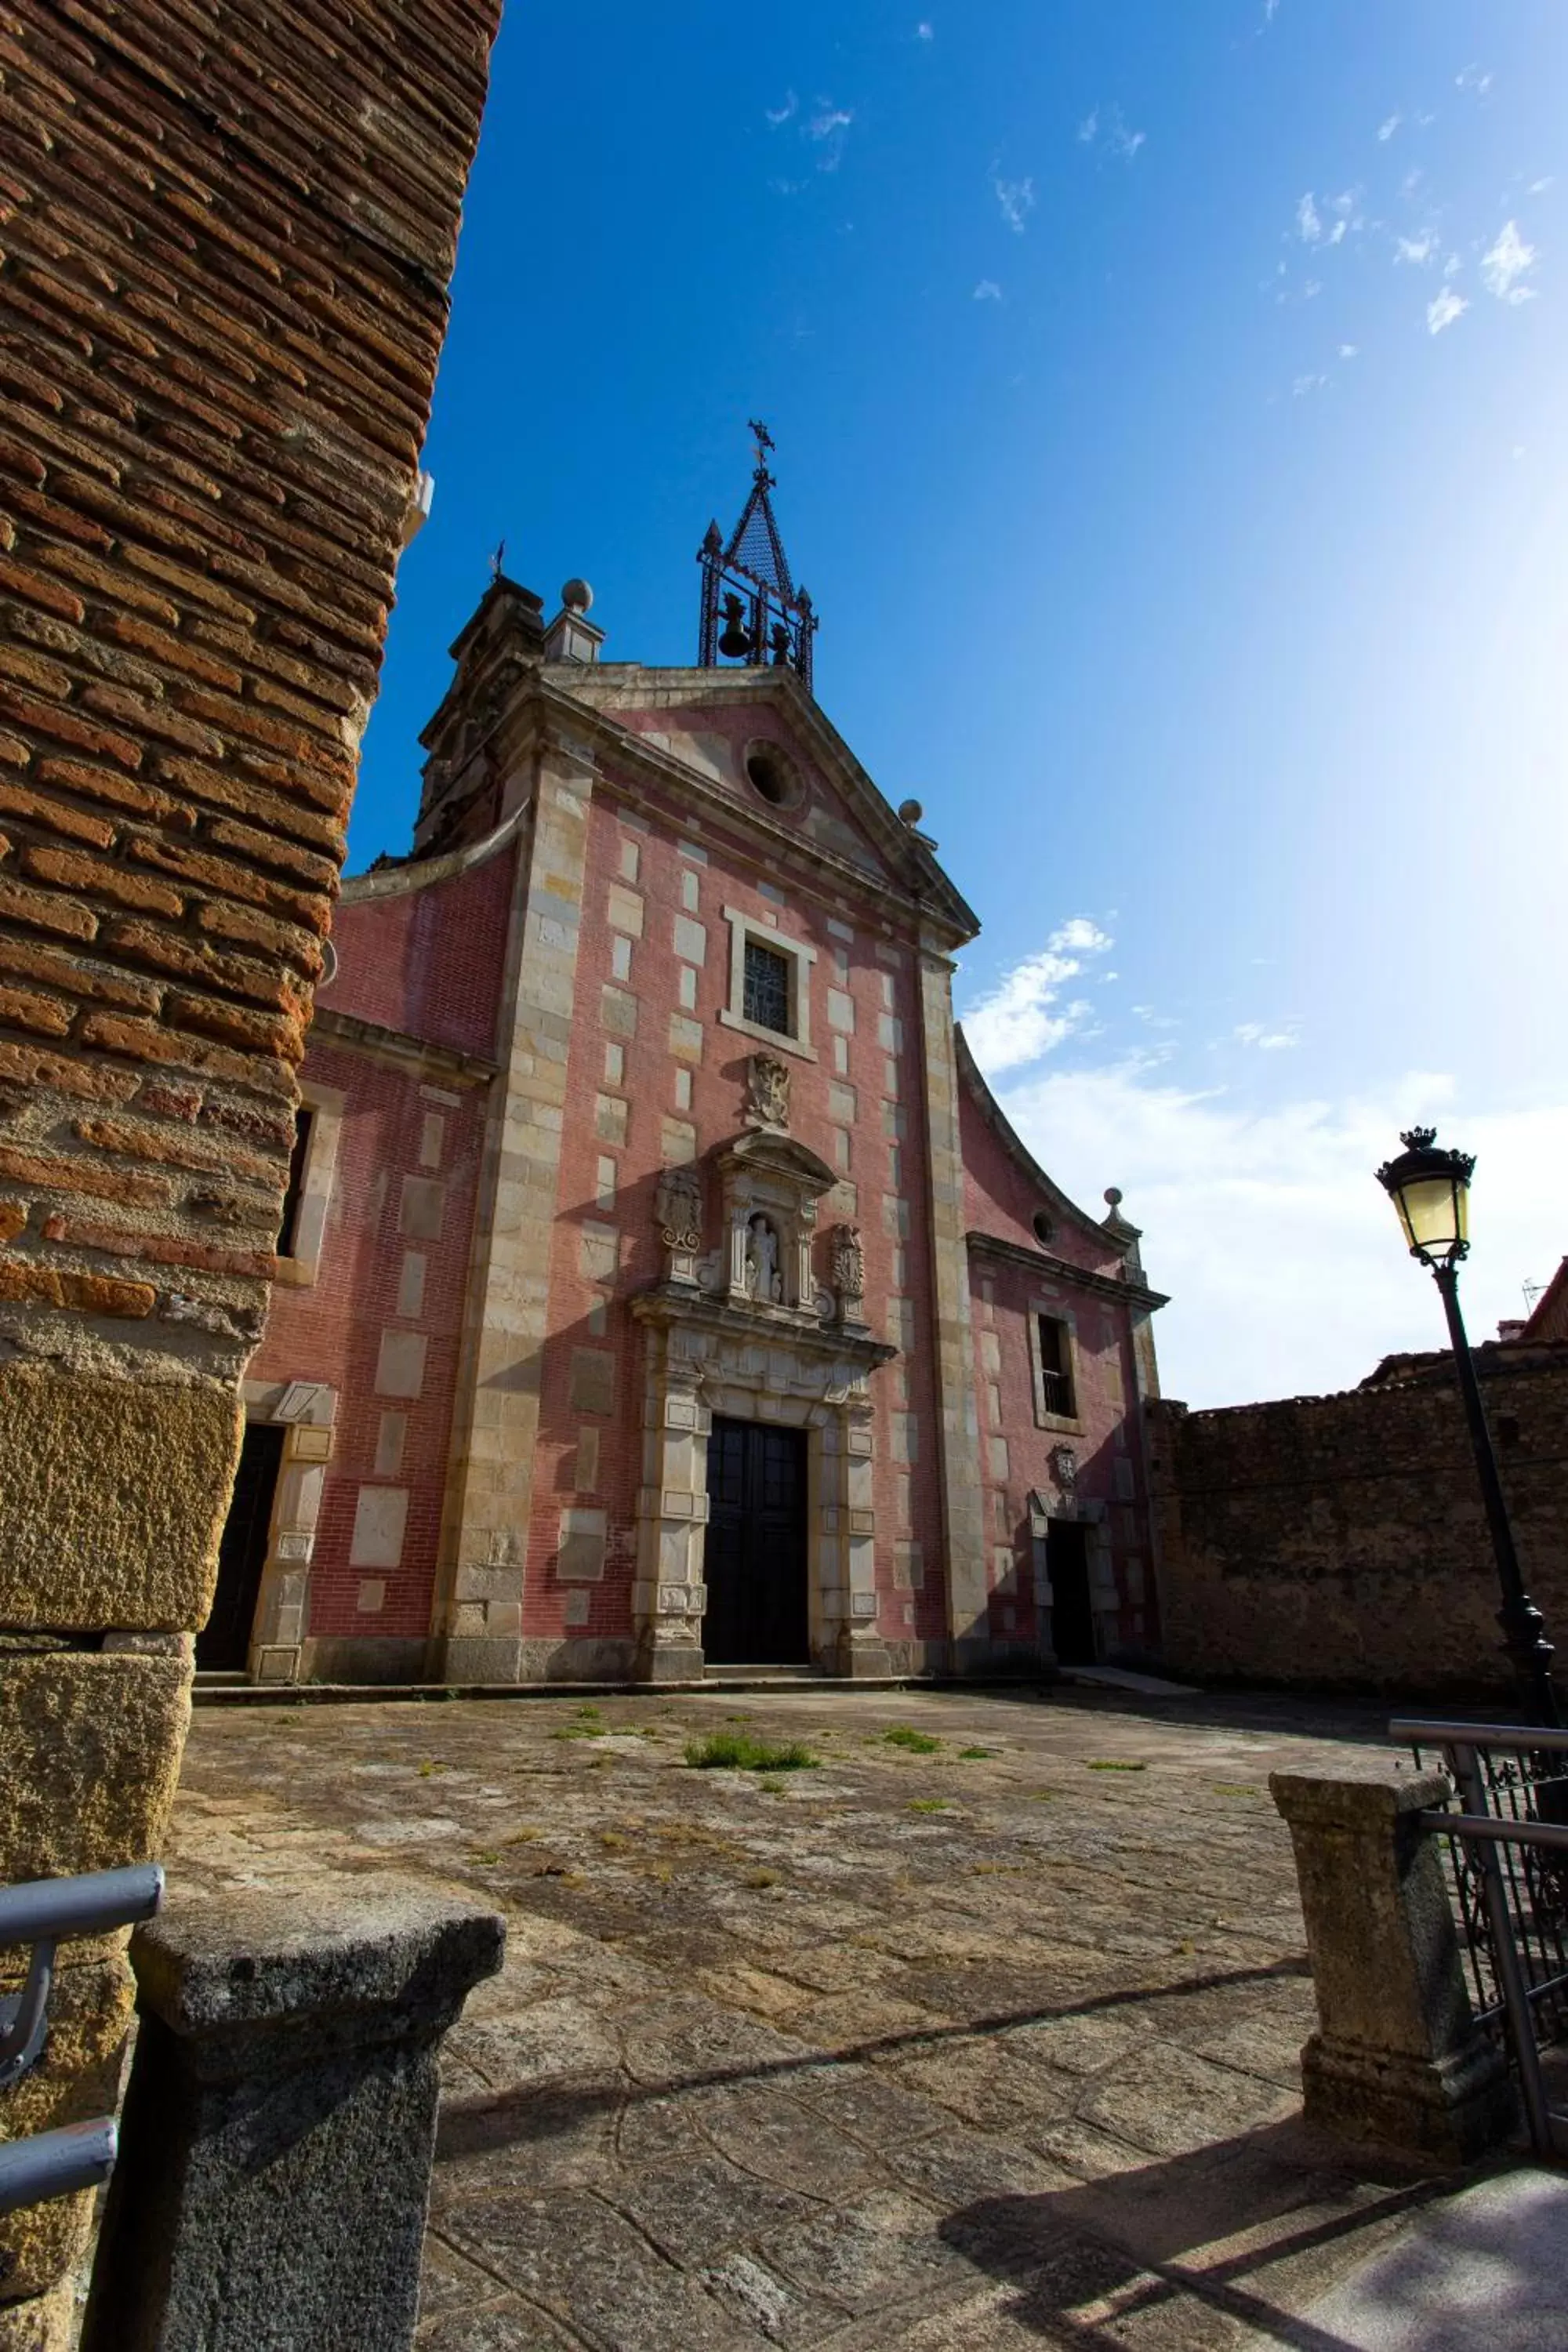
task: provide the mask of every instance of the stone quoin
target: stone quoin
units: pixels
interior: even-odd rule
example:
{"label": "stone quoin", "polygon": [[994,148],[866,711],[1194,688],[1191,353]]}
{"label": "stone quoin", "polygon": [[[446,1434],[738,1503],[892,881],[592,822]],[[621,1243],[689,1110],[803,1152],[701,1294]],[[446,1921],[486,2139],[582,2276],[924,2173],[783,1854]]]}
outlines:
{"label": "stone quoin", "polygon": [[246,1382],[247,1447],[203,1664],[267,1681],[679,1680],[716,1666],[797,1665],[840,1675],[1002,1671],[1152,1654],[1159,1634],[1142,1403],[1156,1391],[1151,1310],[1132,1225],[1077,1209],[1024,1150],[977,1072],[952,1015],[952,958],[978,929],[909,802],[895,813],[823,713],[807,683],[816,614],[787,578],[763,469],[728,555],[715,530],[704,545],[704,659],[689,668],[604,660],[586,583],[568,582],[558,615],[499,571],[453,648],[456,677],[432,722],[412,852],[343,885],[302,1075],[303,1107],[270,1321]]}

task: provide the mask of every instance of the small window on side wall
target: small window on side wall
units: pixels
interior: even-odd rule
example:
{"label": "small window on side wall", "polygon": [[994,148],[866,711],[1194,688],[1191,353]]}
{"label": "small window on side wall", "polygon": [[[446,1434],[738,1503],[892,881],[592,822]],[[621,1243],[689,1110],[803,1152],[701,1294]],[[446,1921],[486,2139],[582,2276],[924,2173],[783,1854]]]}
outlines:
{"label": "small window on side wall", "polygon": [[318,1279],[346,1105],[342,1093],[307,1079],[305,1099],[298,1106],[286,1188],[280,1207],[274,1261],[275,1280],[284,1286],[309,1286]]}
{"label": "small window on side wall", "polygon": [[1068,1323],[1043,1313],[1036,1318],[1041,1411],[1051,1419],[1075,1420],[1077,1412],[1072,1363],[1071,1335]]}
{"label": "small window on side wall", "polygon": [[275,1249],[278,1256],[289,1257],[295,1255],[304,1189],[305,1173],[310,1153],[311,1133],[315,1114],[310,1106],[301,1104],[295,1113],[295,1136]]}

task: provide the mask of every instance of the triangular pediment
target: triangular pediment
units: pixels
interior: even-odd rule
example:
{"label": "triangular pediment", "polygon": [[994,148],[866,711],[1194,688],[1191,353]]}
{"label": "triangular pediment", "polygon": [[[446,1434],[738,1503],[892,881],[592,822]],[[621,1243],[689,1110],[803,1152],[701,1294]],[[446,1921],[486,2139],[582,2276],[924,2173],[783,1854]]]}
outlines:
{"label": "triangular pediment", "polygon": [[[795,674],[786,668],[654,670],[603,666],[588,688],[595,703],[630,733],[694,772],[761,824],[774,821],[827,856],[921,899],[923,910],[959,943],[975,935],[979,921],[937,861],[933,845],[911,820],[896,811]],[[760,791],[751,765],[759,757],[777,762],[779,799]]]}

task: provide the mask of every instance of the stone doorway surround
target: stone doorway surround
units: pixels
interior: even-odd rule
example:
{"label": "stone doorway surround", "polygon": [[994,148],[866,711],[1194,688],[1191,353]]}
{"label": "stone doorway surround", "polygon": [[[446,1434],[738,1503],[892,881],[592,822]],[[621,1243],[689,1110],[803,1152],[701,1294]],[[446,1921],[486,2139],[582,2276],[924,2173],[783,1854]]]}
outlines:
{"label": "stone doorway surround", "polygon": [[247,1673],[252,1683],[300,1681],[309,1611],[310,1570],[328,1462],[331,1454],[338,1395],[327,1383],[299,1380],[275,1383],[247,1380],[241,1386],[247,1421],[284,1425],[286,1433],[275,1493],[269,1534],[248,1647]]}
{"label": "stone doorway surround", "polygon": [[1045,1663],[1057,1664],[1053,1625],[1054,1597],[1047,1562],[1047,1543],[1051,1521],[1081,1524],[1085,1529],[1089,1611],[1097,1661],[1118,1649],[1120,1642],[1120,1596],[1116,1578],[1108,1505],[1101,1499],[1082,1497],[1076,1491],[1076,1457],[1071,1447],[1058,1447],[1053,1450],[1050,1487],[1045,1493],[1031,1491],[1027,1503],[1038,1653]]}
{"label": "stone doorway surround", "polygon": [[818,1285],[814,1248],[819,1199],[836,1184],[835,1172],[798,1140],[772,1129],[742,1135],[710,1156],[723,1202],[721,1247],[703,1256],[704,1180],[698,1166],[667,1171],[658,1189],[658,1214],[668,1256],[666,1279],[631,1302],[645,1332],[644,1450],[633,1604],[640,1678],[654,1682],[689,1679],[702,1673],[703,1552],[708,1515],[707,1446],[713,1415],[805,1430],[807,1441],[807,1561],[810,1650],[819,1671],[843,1675],[887,1675],[890,1657],[876,1623],[871,1374],[899,1353],[864,1323],[859,1234],[845,1225],[830,1234],[831,1283]]}

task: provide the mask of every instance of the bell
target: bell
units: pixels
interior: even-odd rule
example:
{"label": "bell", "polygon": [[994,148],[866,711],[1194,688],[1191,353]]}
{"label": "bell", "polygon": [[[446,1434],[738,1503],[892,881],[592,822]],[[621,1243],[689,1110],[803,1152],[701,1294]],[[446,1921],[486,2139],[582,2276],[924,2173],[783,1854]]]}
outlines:
{"label": "bell", "polygon": [[776,667],[788,667],[792,661],[792,643],[790,631],[785,624],[780,622],[773,625],[770,636],[773,664]]}
{"label": "bell", "polygon": [[745,626],[742,600],[737,595],[730,594],[724,598],[722,609],[725,627],[719,640],[719,651],[727,657],[738,659],[749,656],[752,648],[752,638]]}

